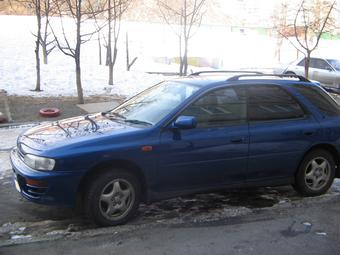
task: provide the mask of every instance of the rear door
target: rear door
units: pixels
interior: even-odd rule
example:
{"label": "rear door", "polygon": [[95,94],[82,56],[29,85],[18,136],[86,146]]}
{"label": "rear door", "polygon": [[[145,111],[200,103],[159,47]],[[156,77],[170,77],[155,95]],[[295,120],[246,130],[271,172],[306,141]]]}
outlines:
{"label": "rear door", "polygon": [[248,96],[248,111],[250,139],[249,150],[249,161],[247,175],[247,181],[253,181],[286,178],[292,178],[300,161],[302,156],[318,134],[319,130],[319,125],[312,115],[309,114],[288,91],[277,85],[258,85],[254,86],[249,86],[247,90]]}

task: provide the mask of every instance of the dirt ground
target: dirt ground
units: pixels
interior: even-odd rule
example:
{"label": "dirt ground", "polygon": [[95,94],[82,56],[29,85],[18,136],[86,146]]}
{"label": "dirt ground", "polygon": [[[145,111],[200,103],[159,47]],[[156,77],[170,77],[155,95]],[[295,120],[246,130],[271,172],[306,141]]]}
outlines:
{"label": "dirt ground", "polygon": [[[11,117],[13,123],[38,122],[51,120],[55,120],[86,114],[86,112],[77,106],[77,97],[59,97],[39,98],[20,96],[6,96]],[[60,116],[53,118],[47,118],[39,116],[39,110],[46,107],[54,107],[59,108],[61,112]],[[94,96],[85,98],[85,103],[90,103],[105,102],[118,98],[113,96]],[[4,100],[0,100],[0,112],[6,113],[4,104]]]}
{"label": "dirt ground", "polygon": [[[12,123],[27,123],[38,122],[55,120],[81,115],[86,114],[86,112],[77,106],[78,102],[76,97],[56,97],[40,98],[24,96],[0,96],[0,111],[6,115],[6,109],[5,104],[7,103],[10,114],[10,118]],[[112,100],[117,100],[124,101],[124,98],[119,98],[116,96],[112,96],[102,95],[100,96],[93,96],[85,98],[85,103],[91,103],[108,102]],[[54,107],[59,108],[61,112],[60,116],[53,118],[47,118],[39,116],[39,110],[46,107]],[[340,95],[331,94],[335,100],[339,103],[340,101]]]}

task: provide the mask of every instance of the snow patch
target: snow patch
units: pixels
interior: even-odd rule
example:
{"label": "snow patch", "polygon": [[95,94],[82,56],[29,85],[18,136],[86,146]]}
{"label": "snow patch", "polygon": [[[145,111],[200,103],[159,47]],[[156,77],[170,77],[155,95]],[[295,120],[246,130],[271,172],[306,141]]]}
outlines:
{"label": "snow patch", "polygon": [[311,227],[313,225],[311,223],[307,222],[303,222],[302,224],[308,227]]}
{"label": "snow patch", "polygon": [[23,239],[29,239],[33,237],[30,235],[14,235],[12,236],[11,237],[12,240]]}

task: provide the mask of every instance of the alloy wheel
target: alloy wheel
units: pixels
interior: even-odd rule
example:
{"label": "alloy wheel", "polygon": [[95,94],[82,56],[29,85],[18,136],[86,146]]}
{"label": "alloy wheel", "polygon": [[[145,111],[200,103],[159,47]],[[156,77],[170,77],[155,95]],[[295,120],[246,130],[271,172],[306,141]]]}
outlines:
{"label": "alloy wheel", "polygon": [[115,179],[107,184],[102,190],[99,200],[99,207],[101,212],[103,216],[109,220],[119,220],[123,218],[128,214],[132,207],[134,203],[135,199],[135,191],[131,183],[124,179]]}
{"label": "alloy wheel", "polygon": [[329,164],[328,160],[323,157],[316,157],[309,161],[305,169],[305,182],[308,187],[312,190],[317,191],[321,189],[325,186],[326,186],[328,182],[331,175],[330,162]]}

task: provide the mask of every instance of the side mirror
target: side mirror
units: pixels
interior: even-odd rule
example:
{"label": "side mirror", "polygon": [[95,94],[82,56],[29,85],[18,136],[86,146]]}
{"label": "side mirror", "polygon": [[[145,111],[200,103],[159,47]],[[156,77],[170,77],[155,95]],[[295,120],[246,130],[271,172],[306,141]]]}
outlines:
{"label": "side mirror", "polygon": [[181,129],[192,129],[196,127],[197,125],[197,121],[196,117],[192,116],[179,116],[175,121],[173,124],[173,127]]}

